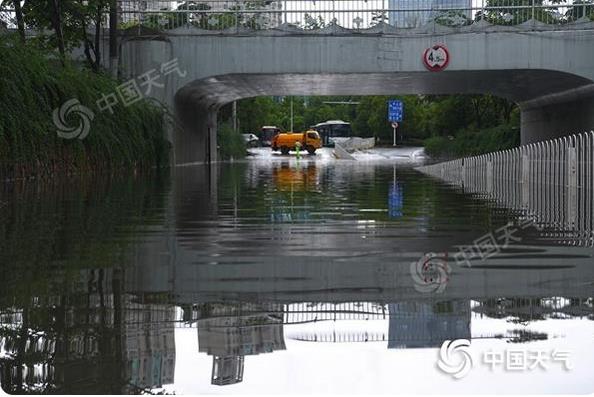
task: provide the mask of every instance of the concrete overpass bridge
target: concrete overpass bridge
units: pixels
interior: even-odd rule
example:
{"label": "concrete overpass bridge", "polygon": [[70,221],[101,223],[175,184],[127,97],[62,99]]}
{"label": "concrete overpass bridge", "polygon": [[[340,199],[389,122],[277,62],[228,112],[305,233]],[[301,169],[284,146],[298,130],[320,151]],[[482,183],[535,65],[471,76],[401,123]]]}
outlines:
{"label": "concrete overpass bridge", "polygon": [[[347,9],[344,4],[355,0],[333,1],[342,4],[343,9],[324,10],[271,8],[276,3],[312,3],[302,1],[274,2],[262,10],[231,9],[224,6],[204,10],[134,11],[126,19],[132,27],[122,33],[120,68],[125,77],[138,77],[174,59],[185,73],[168,75],[163,89],[151,93],[175,110],[184,127],[180,131],[169,135],[175,148],[175,164],[216,160],[216,115],[221,106],[243,98],[272,95],[492,94],[516,102],[521,110],[521,136],[524,144],[591,129],[594,125],[594,22],[589,15],[593,10],[567,4],[553,12],[550,5],[534,3],[530,7],[519,2],[514,9],[484,6],[446,10],[426,19],[420,7],[403,10],[387,8],[384,1],[370,0],[371,9]],[[440,72],[429,71],[422,60],[425,50],[437,44],[444,44],[449,52],[449,65]],[[413,28],[400,22],[399,13],[419,15]],[[303,24],[295,14],[331,23]],[[147,27],[150,18],[165,18],[166,25]],[[385,18],[372,21],[379,11]],[[265,23],[254,24],[256,16]],[[454,17],[444,21],[443,14]]]}

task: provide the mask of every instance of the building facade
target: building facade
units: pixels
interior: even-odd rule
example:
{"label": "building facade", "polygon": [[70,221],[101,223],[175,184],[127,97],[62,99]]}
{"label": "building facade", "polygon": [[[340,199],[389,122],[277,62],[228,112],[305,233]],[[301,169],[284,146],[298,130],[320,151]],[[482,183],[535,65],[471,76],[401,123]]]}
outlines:
{"label": "building facade", "polygon": [[437,18],[446,16],[451,19],[456,17],[462,19],[471,17],[471,12],[472,0],[388,0],[389,11],[388,14],[388,20],[390,24],[400,28],[414,28],[424,25]]}

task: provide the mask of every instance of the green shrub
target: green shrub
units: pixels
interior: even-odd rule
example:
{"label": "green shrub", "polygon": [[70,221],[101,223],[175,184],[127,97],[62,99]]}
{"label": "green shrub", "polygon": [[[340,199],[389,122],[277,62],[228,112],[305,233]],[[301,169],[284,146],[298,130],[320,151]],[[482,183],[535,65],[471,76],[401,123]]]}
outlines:
{"label": "green shrub", "polygon": [[237,132],[235,132],[229,123],[225,122],[220,125],[218,129],[219,157],[224,160],[231,159],[237,159],[244,158],[246,154],[246,149],[244,141],[241,135]]}
{"label": "green shrub", "polygon": [[437,158],[447,158],[468,156],[475,155],[513,148],[520,145],[520,137],[519,128],[512,124],[503,124],[498,126],[480,130],[477,132],[463,131],[454,137],[433,136],[424,140],[425,152],[432,157]]}

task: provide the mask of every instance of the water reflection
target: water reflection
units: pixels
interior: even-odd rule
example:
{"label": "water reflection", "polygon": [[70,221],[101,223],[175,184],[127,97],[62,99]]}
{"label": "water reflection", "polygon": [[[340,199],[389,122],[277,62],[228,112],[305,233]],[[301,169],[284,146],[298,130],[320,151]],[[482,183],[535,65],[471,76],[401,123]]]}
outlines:
{"label": "water reflection", "polygon": [[[266,362],[275,363],[277,372],[289,373],[299,355],[311,356],[312,368],[322,362],[336,370],[309,376],[312,385],[325,376],[336,381],[346,366],[356,367],[361,353],[356,346],[373,346],[379,361],[399,352],[412,352],[416,358],[452,339],[514,343],[568,343],[592,356],[592,347],[557,323],[561,321],[590,336],[594,329],[592,248],[563,245],[554,238],[554,224],[543,229],[528,226],[520,231],[520,241],[469,268],[457,266],[452,257],[458,247],[523,216],[494,202],[486,203],[408,169],[387,164],[281,160],[270,162],[252,161],[222,165],[218,168],[192,167],[177,169],[173,177],[151,175],[114,180],[81,182],[75,186],[13,187],[3,191],[0,236],[0,269],[3,275],[0,297],[0,380],[4,390],[17,393],[75,393],[204,392],[223,385],[225,390],[255,391]],[[410,267],[429,252],[435,252],[451,269],[444,289],[418,289]],[[339,346],[343,358],[329,363],[329,353],[322,346]],[[278,375],[274,381],[281,393],[297,385]],[[416,367],[433,375],[435,361],[433,355]],[[592,384],[577,377],[582,390],[592,390]],[[412,363],[402,376],[413,377]],[[194,368],[194,359],[208,364]],[[320,346],[319,353],[307,346]]]}
{"label": "water reflection", "polygon": [[[228,303],[204,303],[176,307],[169,303],[158,303],[158,297],[140,297],[124,293],[90,292],[75,299],[60,297],[34,300],[27,308],[3,311],[0,321],[0,355],[2,362],[2,386],[9,392],[60,393],[120,393],[156,391],[166,385],[174,384],[176,364],[175,329],[195,326],[199,347],[198,352],[212,357],[211,384],[220,386],[243,382],[245,357],[287,349],[285,338],[306,343],[340,343],[345,344],[382,342],[387,349],[438,348],[445,340],[462,339],[499,339],[514,343],[525,343],[549,339],[549,333],[525,327],[535,322],[550,319],[594,318],[593,298],[499,298],[482,301],[466,300],[442,300],[383,303],[375,302],[354,302],[334,303],[306,302],[286,304],[246,302]],[[472,331],[471,322],[481,322],[483,318],[505,320],[504,331]],[[106,278],[106,285],[110,284],[113,274]]]}
{"label": "water reflection", "polygon": [[219,385],[226,385],[241,382],[243,378],[244,356],[265,353],[271,353],[276,350],[285,350],[285,345],[283,331],[282,305],[274,304],[243,304],[235,305],[210,303],[199,305],[197,309],[198,320],[197,325],[199,345],[199,351],[213,356],[212,379],[212,384]]}

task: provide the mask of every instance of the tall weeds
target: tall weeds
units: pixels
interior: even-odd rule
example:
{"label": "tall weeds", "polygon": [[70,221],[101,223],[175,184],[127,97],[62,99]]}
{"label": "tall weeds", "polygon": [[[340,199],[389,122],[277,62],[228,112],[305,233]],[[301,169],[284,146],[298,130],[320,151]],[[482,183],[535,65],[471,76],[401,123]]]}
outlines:
{"label": "tall weeds", "polygon": [[[118,82],[107,76],[79,68],[74,65],[61,66],[54,54],[40,50],[31,45],[23,45],[13,35],[0,36],[0,179],[39,177],[61,174],[79,173],[91,171],[114,172],[120,169],[168,165],[169,146],[164,133],[164,110],[158,106],[143,100],[130,106],[116,105],[112,114],[108,111],[101,111],[95,103],[103,96],[116,92]],[[52,117],[53,111],[67,101],[74,98],[94,113],[89,134],[83,139],[65,139],[58,136]],[[76,125],[79,121],[74,117],[71,124]]]}

